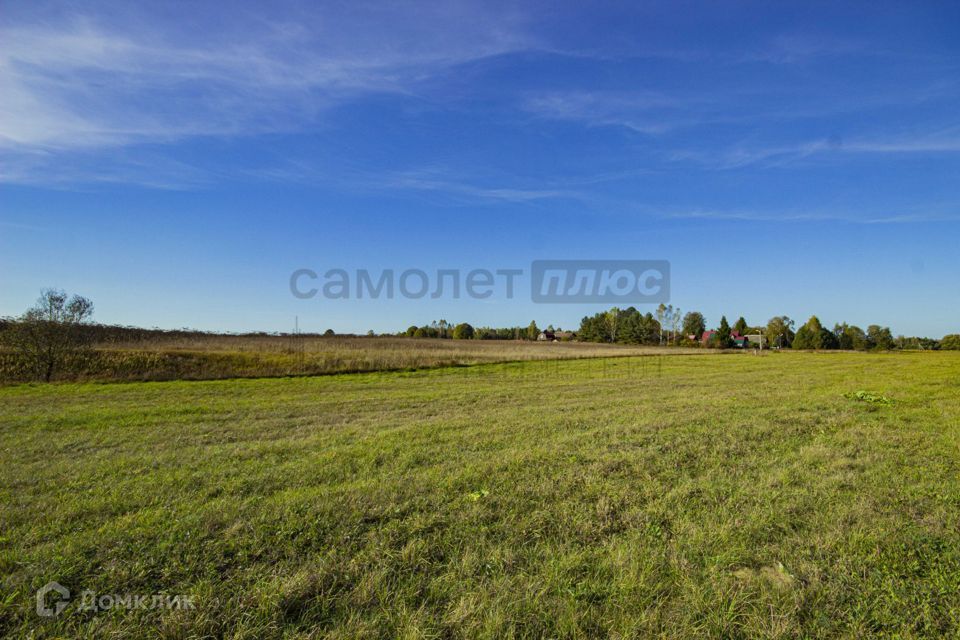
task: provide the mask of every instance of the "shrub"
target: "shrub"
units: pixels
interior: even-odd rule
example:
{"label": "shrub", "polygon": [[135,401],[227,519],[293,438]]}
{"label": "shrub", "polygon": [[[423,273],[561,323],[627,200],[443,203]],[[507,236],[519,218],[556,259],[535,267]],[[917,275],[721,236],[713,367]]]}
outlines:
{"label": "shrub", "polygon": [[472,339],[474,336],[474,329],[469,323],[462,323],[455,326],[452,335],[453,339]]}
{"label": "shrub", "polygon": [[960,334],[950,334],[945,336],[944,336],[940,342],[940,348],[946,350],[960,350]]}

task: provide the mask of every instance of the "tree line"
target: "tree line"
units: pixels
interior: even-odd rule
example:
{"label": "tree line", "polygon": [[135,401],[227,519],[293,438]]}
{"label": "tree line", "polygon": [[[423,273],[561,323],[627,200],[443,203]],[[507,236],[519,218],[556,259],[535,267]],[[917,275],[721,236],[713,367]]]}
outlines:
{"label": "tree line", "polygon": [[[411,325],[402,335],[413,338],[436,338],[492,340],[538,340],[541,330],[534,320],[528,326],[500,327],[474,327],[468,323],[451,323],[442,319],[422,326]],[[546,330],[553,333],[554,329],[551,324]]]}
{"label": "tree line", "polygon": [[[870,325],[864,330],[854,324],[838,323],[830,331],[815,315],[794,331],[796,323],[787,316],[774,316],[763,326],[750,326],[742,316],[731,326],[724,315],[715,330],[708,331],[705,316],[696,310],[685,313],[671,305],[660,304],[655,313],[642,313],[634,307],[615,308],[582,318],[578,332],[563,332],[550,326],[545,330],[549,336],[588,342],[646,345],[732,347],[737,339],[742,347],[760,347],[760,342],[743,340],[748,336],[762,337],[762,344],[769,347],[815,350],[836,349],[865,351],[903,349],[960,350],[960,334],[949,334],[940,340],[918,337],[893,336],[888,326]],[[128,342],[148,342],[162,338],[225,335],[189,330],[167,331],[102,325],[89,322],[94,304],[86,298],[51,289],[43,291],[36,304],[16,319],[0,319],[0,347],[17,353],[30,363],[37,378],[49,381],[58,365],[67,357],[93,345]],[[501,327],[474,327],[468,323],[452,323],[441,320],[423,326],[411,326],[399,335],[414,338],[445,338],[461,340],[538,340],[542,333],[534,320],[527,326]],[[323,336],[334,336],[333,330],[327,330]],[[233,335],[272,335],[258,333]],[[317,337],[321,334],[297,334]]]}
{"label": "tree line", "polygon": [[759,349],[761,337],[765,347],[805,350],[829,350],[834,349],[863,351],[904,349],[947,350],[960,350],[960,334],[950,334],[939,340],[923,337],[893,336],[889,327],[869,325],[866,330],[846,322],[835,324],[832,330],[825,327],[815,315],[797,329],[795,321],[787,316],[775,316],[762,325],[750,325],[741,315],[732,327],[723,315],[717,327],[709,333],[704,315],[696,311],[684,313],[670,305],[660,305],[656,312],[643,314],[632,306],[626,309],[614,308],[582,319],[577,338],[582,341],[650,345],[685,346],[705,346],[715,348],[729,348],[735,345],[734,337],[755,336],[759,340],[748,345]]}

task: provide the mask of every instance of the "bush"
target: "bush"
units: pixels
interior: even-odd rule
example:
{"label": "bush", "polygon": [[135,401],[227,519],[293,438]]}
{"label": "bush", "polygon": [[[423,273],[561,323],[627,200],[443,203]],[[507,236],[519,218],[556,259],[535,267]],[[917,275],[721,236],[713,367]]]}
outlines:
{"label": "bush", "polygon": [[944,350],[960,350],[960,334],[950,334],[943,337],[940,343],[940,348]]}
{"label": "bush", "polygon": [[474,329],[469,323],[460,323],[454,329],[452,335],[453,339],[472,339],[474,336]]}

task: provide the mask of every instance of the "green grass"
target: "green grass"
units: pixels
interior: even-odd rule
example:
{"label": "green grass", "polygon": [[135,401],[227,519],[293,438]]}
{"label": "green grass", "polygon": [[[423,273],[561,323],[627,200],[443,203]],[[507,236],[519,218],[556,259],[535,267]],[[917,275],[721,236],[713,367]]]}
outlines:
{"label": "green grass", "polygon": [[[656,357],[547,362],[306,378],[156,383],[32,385],[0,388],[0,498],[0,631],[12,637],[333,638],[374,637],[940,637],[960,634],[960,353],[885,354],[834,353]],[[186,594],[193,597],[193,610],[78,612],[79,593],[88,588],[100,594]],[[58,619],[42,619],[35,614],[33,592],[51,579],[70,587],[75,598]],[[893,401],[883,405],[846,396],[861,391]]]}

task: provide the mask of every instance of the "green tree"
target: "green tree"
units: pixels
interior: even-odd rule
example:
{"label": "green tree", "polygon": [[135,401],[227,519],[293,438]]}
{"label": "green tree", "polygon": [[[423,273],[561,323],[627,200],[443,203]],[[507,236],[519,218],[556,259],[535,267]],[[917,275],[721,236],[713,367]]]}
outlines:
{"label": "green tree", "polygon": [[742,336],[746,335],[748,329],[748,325],[745,319],[741,315],[735,323],[732,329],[737,332],[738,335]]}
{"label": "green tree", "polygon": [[624,344],[639,344],[643,341],[642,320],[642,315],[632,306],[620,312],[620,317],[618,321],[618,330],[617,341]]}
{"label": "green tree", "polygon": [[614,307],[607,311],[604,318],[607,325],[607,333],[609,336],[611,342],[617,342],[617,334],[620,321],[621,311],[618,307]]}
{"label": "green tree", "polygon": [[767,324],[766,331],[766,339],[770,346],[774,347],[785,348],[790,347],[794,339],[795,335],[793,331],[794,321],[786,316],[779,316],[770,319]]}
{"label": "green tree", "polygon": [[460,323],[454,327],[452,335],[453,339],[472,339],[475,333],[474,329],[469,323]]}
{"label": "green tree", "polygon": [[409,337],[414,337],[419,327],[415,326],[410,326],[406,331],[406,335]]}
{"label": "green tree", "polygon": [[539,335],[540,331],[535,321],[531,321],[529,325],[526,330],[526,339],[531,340],[537,340]]}
{"label": "green tree", "polygon": [[682,330],[684,336],[694,336],[693,340],[699,340],[706,330],[706,320],[701,312],[692,311],[685,314],[683,319]]}
{"label": "green tree", "polygon": [[868,347],[868,341],[865,332],[860,328],[854,325],[848,325],[844,323],[835,326],[834,333],[837,339],[837,344],[838,348],[846,350],[866,350]]}
{"label": "green tree", "polygon": [[733,347],[733,341],[731,337],[731,329],[725,316],[721,316],[720,324],[712,339],[715,346],[722,349]]}
{"label": "green tree", "polygon": [[838,341],[834,333],[824,327],[822,327],[819,333],[819,349],[837,349],[839,345]]}
{"label": "green tree", "polygon": [[870,325],[867,330],[867,339],[872,348],[878,350],[891,350],[894,346],[894,341],[889,327],[881,327],[878,325]]}
{"label": "green tree", "polygon": [[668,307],[666,304],[661,303],[656,310],[656,318],[658,323],[659,337],[659,343],[663,344],[663,334],[664,330],[668,325],[669,320],[672,315],[672,305]]}
{"label": "green tree", "polygon": [[944,350],[960,350],[960,334],[948,334],[943,337],[940,342],[940,348]]}
{"label": "green tree", "polygon": [[811,318],[797,331],[792,344],[793,349],[814,349],[833,348],[835,341],[834,335],[829,331],[824,329],[819,319],[815,316],[811,316]]}

